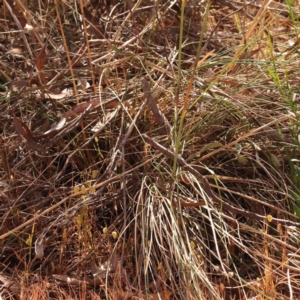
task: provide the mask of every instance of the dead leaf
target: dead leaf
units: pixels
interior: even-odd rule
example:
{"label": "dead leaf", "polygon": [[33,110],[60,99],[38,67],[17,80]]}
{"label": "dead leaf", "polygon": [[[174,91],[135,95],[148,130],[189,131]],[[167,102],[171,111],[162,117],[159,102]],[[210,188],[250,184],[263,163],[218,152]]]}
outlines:
{"label": "dead leaf", "polygon": [[27,146],[31,149],[41,153],[46,153],[46,149],[42,146],[36,142],[32,139],[31,139],[27,141]]}
{"label": "dead leaf", "polygon": [[99,20],[95,17],[84,7],[84,15],[85,19],[87,22],[87,30],[88,34],[93,36],[93,38],[103,38],[102,29],[100,24],[99,26]]}
{"label": "dead leaf", "polygon": [[96,264],[93,260],[91,263],[91,271],[93,275],[94,279],[105,278],[107,273],[111,270],[110,269],[109,265],[110,265],[108,261],[104,263],[99,267],[98,268]]}
{"label": "dead leaf", "polygon": [[25,123],[23,123],[20,119],[15,116],[13,121],[14,127],[17,133],[26,139],[27,143],[27,145],[30,149],[35,150],[39,152],[44,153],[46,152],[45,148],[41,146],[41,145],[34,141],[32,133]]}
{"label": "dead leaf", "polygon": [[11,82],[9,85],[9,89],[12,91],[17,92],[21,90],[23,88],[24,88],[28,85],[28,81],[26,80],[18,80]]}
{"label": "dead leaf", "polygon": [[15,116],[13,121],[14,127],[17,133],[24,137],[27,141],[33,138],[32,133],[29,128],[28,128],[26,124],[23,123],[20,119]]}
{"label": "dead leaf", "polygon": [[[66,118],[73,117],[75,117],[81,114],[89,108],[89,105],[92,109],[93,108],[97,106],[101,104],[100,103],[99,100],[92,100],[90,101],[81,103],[77,105],[71,109],[66,112],[65,115]],[[118,100],[114,100],[107,103],[104,103],[103,105],[105,109],[111,109],[116,107],[119,103],[119,101]]]}
{"label": "dead leaf", "polygon": [[68,96],[70,95],[67,93],[63,93],[65,92],[55,94],[50,92],[46,92],[44,97],[47,99],[51,99],[56,100],[62,99]]}
{"label": "dead leaf", "polygon": [[36,67],[39,73],[41,80],[43,84],[46,84],[45,74],[42,71],[43,68],[45,63],[46,57],[46,48],[47,42],[46,42],[43,47],[39,53],[37,57],[36,63]]}
{"label": "dead leaf", "polygon": [[43,240],[39,241],[41,240],[36,240],[35,245],[35,255],[36,253],[35,258],[41,259],[42,257],[43,259],[44,253]]}
{"label": "dead leaf", "polygon": [[47,28],[38,26],[36,27],[31,26],[33,25],[26,24],[24,28],[25,31],[30,32],[46,32],[47,30]]}
{"label": "dead leaf", "polygon": [[60,281],[60,286],[62,282],[64,282],[68,285],[80,285],[84,283],[84,281],[76,278],[70,277],[63,275],[53,274],[52,277],[59,281]]}
{"label": "dead leaf", "polygon": [[57,124],[53,124],[51,127],[51,129],[45,132],[44,131],[44,135],[47,135],[53,132],[60,130],[62,127],[63,129],[63,127],[66,122],[66,118],[62,118]]}
{"label": "dead leaf", "polygon": [[63,275],[53,274],[52,277],[56,279],[58,282],[58,284],[63,286],[68,285],[76,285],[81,286],[84,284],[86,284],[90,286],[95,286],[101,284],[101,280],[95,279],[91,279],[86,276],[82,279],[78,279],[74,277],[70,277]]}
{"label": "dead leaf", "polygon": [[98,121],[96,125],[92,128],[92,132],[97,132],[103,129],[104,125],[105,127],[109,121],[112,120],[112,119],[116,114],[118,110],[114,110],[113,112],[109,112],[103,116],[103,121]]}
{"label": "dead leaf", "polygon": [[170,125],[166,117],[165,116],[158,107],[156,102],[151,92],[149,83],[146,79],[142,79],[142,88],[146,98],[155,118],[160,127],[158,130],[159,130],[160,134],[164,135],[167,134],[167,136],[170,132]]}
{"label": "dead leaf", "polygon": [[22,56],[24,51],[23,50],[21,47],[12,47],[11,51],[9,52],[12,54],[18,57],[24,57]]}
{"label": "dead leaf", "polygon": [[[71,109],[66,112],[65,115],[66,118],[73,117],[75,117],[81,114],[88,109],[94,106],[92,105],[94,104],[90,103],[94,101],[91,101],[87,102],[81,103],[77,105]],[[97,101],[98,103],[99,105],[99,101]]]}

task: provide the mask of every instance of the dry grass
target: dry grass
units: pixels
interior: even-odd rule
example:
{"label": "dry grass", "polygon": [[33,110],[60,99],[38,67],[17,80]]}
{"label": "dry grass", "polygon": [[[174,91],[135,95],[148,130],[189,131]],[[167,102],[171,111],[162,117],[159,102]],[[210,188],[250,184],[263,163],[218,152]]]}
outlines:
{"label": "dry grass", "polygon": [[106,1],[53,1],[30,1],[1,1],[0,88],[1,159],[0,184],[1,299],[296,299],[300,298],[299,246],[300,186],[299,149],[299,1],[203,1],[186,1],[185,10],[179,1]]}

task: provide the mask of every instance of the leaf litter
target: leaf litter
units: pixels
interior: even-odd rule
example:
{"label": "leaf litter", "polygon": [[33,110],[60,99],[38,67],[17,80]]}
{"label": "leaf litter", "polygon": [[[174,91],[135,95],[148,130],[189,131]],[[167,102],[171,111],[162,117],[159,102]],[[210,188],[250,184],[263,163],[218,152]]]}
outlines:
{"label": "leaf litter", "polygon": [[295,200],[299,194],[297,163],[299,126],[298,103],[299,68],[296,48],[298,44],[299,6],[272,1],[233,3],[226,1],[186,1],[181,25],[181,1],[113,1],[108,2],[78,1],[76,10],[72,2],[56,3],[59,15],[52,3],[36,1],[31,5],[18,1],[0,2],[1,32],[8,34],[1,41],[0,62],[6,88],[1,93],[1,111],[0,118],[3,140],[0,147],[2,169],[0,189],[1,217],[0,236],[3,248],[0,279],[5,287],[4,296],[23,295],[23,299],[42,298],[44,285],[58,300],[67,294],[72,299],[204,299],[297,298],[299,266],[297,262],[299,217]]}

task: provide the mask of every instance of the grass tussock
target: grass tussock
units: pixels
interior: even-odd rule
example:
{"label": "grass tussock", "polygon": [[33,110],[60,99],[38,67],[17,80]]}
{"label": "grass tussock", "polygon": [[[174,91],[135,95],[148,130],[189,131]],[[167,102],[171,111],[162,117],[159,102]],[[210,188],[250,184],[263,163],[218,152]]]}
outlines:
{"label": "grass tussock", "polygon": [[1,299],[300,299],[299,248],[300,239],[299,96],[299,1],[167,1],[82,1],[35,1],[0,1],[0,38],[0,129],[0,187]]}

